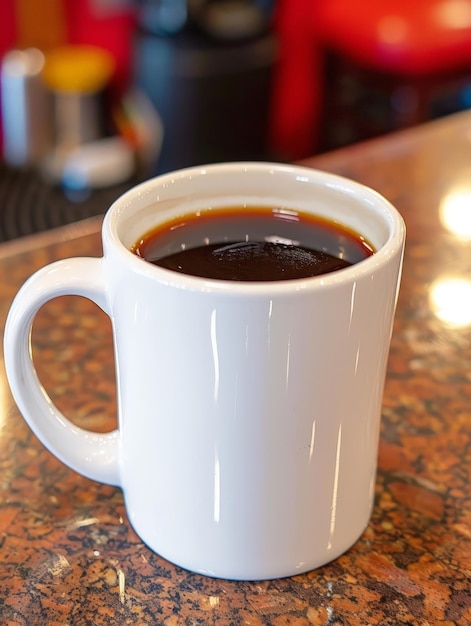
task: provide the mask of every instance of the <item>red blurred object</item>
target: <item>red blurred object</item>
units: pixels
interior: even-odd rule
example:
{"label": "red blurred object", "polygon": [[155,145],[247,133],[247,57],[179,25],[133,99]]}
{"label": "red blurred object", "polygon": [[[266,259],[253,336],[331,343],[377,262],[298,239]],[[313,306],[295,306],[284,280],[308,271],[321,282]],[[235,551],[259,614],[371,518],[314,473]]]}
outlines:
{"label": "red blurred object", "polygon": [[0,58],[7,51],[13,47],[16,39],[16,27],[15,23],[14,0],[1,0],[0,19]]}
{"label": "red blurred object", "polygon": [[135,12],[135,3],[128,0],[110,2],[105,0],[64,0],[69,44],[84,44],[100,46],[110,51],[116,62],[116,73],[114,79],[114,85],[119,91],[123,91],[129,84],[132,72],[133,50],[133,39],[136,19]]}
{"label": "red blurred object", "polygon": [[[0,62],[5,53],[13,47],[17,36],[14,12],[14,0],[1,0],[0,19]],[[3,144],[3,136],[1,118],[1,109],[0,111],[0,157],[2,152],[1,147]],[[0,98],[1,96],[1,85],[0,87]]]}
{"label": "red blurred object", "polygon": [[278,55],[273,82],[273,94],[270,124],[270,146],[273,153],[289,160],[312,153],[312,142],[322,100],[322,86],[321,59],[312,27],[313,0],[278,0],[274,18],[274,27],[278,41]]}
{"label": "red blurred object", "polygon": [[[402,117],[401,125],[408,125],[426,120],[428,102],[433,91],[453,80],[465,79],[471,75],[471,4],[470,0],[330,0],[279,0],[279,33],[281,54],[275,93],[273,129],[273,143],[278,152],[284,152],[292,158],[300,158],[314,152],[321,122],[321,109],[328,110],[334,104],[335,94],[324,90],[330,77],[319,71],[319,67],[324,64],[326,54],[333,56],[337,62],[332,67],[338,70],[342,65],[364,72],[363,79],[388,81],[392,89],[402,86],[412,87],[415,91],[416,106],[410,115]],[[293,90],[293,85],[302,84],[303,90]],[[306,98],[303,106],[298,102],[298,98]]]}
{"label": "red blurred object", "polygon": [[136,2],[129,0],[50,0],[46,3],[41,0],[0,0],[0,57],[9,49],[16,48],[38,47],[43,50],[59,45],[72,44],[88,44],[102,47],[111,52],[115,59],[117,68],[117,82],[123,84],[129,80],[132,68],[133,42],[136,20]]}
{"label": "red blurred object", "polygon": [[470,68],[471,58],[471,2],[467,0],[386,0],[377,3],[367,0],[322,0],[313,3],[313,34],[326,46],[369,68],[396,73],[405,77],[430,75]]}

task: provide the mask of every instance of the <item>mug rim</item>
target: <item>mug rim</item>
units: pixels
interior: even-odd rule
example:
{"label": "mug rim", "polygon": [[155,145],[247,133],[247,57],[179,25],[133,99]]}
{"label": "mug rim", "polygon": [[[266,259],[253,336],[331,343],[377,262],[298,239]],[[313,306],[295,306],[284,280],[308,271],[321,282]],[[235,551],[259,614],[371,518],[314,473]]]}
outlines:
{"label": "mug rim", "polygon": [[[135,272],[152,277],[162,283],[194,291],[204,291],[240,294],[296,292],[322,288],[323,289],[353,282],[372,273],[402,252],[405,240],[406,228],[402,216],[392,203],[377,191],[361,183],[343,176],[303,165],[281,163],[266,161],[233,161],[192,166],[164,173],[148,179],[132,187],[115,200],[105,214],[102,229],[103,245],[111,244],[124,263],[130,264]],[[123,242],[118,232],[119,222],[126,209],[136,198],[147,194],[150,190],[174,181],[204,174],[219,174],[241,172],[262,172],[266,173],[271,170],[306,178],[306,182],[336,189],[368,204],[378,210],[377,213],[388,226],[389,234],[384,244],[372,255],[346,268],[332,272],[311,277],[270,281],[237,281],[218,279],[211,279],[177,272],[146,262],[131,251]]]}

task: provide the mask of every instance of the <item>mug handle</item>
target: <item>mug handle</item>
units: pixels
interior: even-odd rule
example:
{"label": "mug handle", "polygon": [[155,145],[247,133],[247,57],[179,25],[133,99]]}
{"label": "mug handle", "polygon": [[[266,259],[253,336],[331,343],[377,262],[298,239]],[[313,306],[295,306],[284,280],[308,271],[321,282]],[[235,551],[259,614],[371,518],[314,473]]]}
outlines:
{"label": "mug handle", "polygon": [[59,411],[39,381],[33,362],[30,341],[33,322],[40,307],[53,298],[65,295],[83,296],[91,300],[110,316],[103,278],[102,258],[72,258],[55,262],[39,270],[28,279],[14,299],[6,321],[4,341],[4,357],[7,376],[13,396],[21,412],[34,433],[51,452],[64,463],[77,472],[96,481],[119,486],[120,482],[118,453],[119,431],[115,430],[102,434],[77,427]]}

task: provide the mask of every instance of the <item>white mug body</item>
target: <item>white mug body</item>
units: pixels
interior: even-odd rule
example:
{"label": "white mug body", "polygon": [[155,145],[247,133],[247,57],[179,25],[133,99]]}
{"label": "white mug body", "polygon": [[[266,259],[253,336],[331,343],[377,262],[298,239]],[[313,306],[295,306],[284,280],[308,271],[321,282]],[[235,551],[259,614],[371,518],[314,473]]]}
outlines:
{"label": "white mug body", "polygon": [[[48,448],[78,472],[122,487],[130,521],[140,537],[155,552],[184,568],[211,576],[248,580],[276,578],[302,573],[329,562],[353,546],[368,524],[373,504],[383,387],[400,278],[405,231],[398,212],[381,195],[351,181],[303,167],[263,163],[230,163],[182,170],[142,183],[117,200],[106,215],[103,226],[103,258],[97,261],[94,283],[81,274],[81,288],[70,288],[71,278],[61,278],[62,290],[93,298],[111,317],[114,337],[118,401],[118,430],[103,438],[95,455],[75,444],[74,459],[69,445],[44,423],[65,418],[41,416],[37,400],[23,398],[35,383],[33,375],[23,376],[26,386],[17,380],[22,366],[13,355],[19,341],[13,334],[14,319],[23,318],[25,329],[39,304],[26,302],[32,290],[26,286],[12,308],[6,333],[6,364],[12,390],[26,419]],[[157,225],[178,216],[236,206],[278,207],[299,210],[340,222],[365,236],[376,248],[376,254],[344,270],[308,279],[254,283],[211,280],[177,273],[152,265],[129,251],[138,238]],[[48,298],[58,290],[42,286]]]}

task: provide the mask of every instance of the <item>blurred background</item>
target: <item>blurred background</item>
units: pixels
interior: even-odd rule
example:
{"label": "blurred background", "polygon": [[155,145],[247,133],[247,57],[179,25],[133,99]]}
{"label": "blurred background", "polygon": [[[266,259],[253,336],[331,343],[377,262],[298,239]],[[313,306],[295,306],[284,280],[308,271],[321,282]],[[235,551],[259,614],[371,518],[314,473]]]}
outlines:
{"label": "blurred background", "polygon": [[113,200],[131,185],[150,176],[185,166],[231,160],[262,160],[293,161],[463,110],[471,107],[471,0],[314,0],[0,0],[0,128],[1,150],[0,181],[0,242],[104,213]]}

